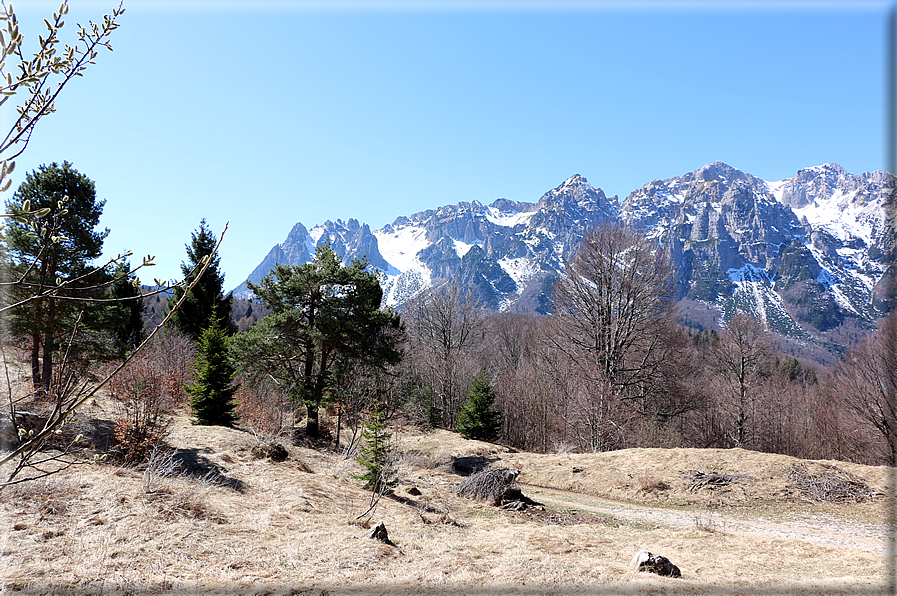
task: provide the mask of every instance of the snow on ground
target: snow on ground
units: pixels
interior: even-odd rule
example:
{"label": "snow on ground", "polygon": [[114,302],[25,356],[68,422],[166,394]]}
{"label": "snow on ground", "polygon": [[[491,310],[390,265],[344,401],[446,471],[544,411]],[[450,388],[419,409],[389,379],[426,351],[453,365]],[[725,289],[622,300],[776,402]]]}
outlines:
{"label": "snow on ground", "polygon": [[751,282],[768,280],[769,276],[767,271],[761,268],[755,266],[747,262],[744,266],[738,269],[730,269],[727,271],[727,275],[732,282],[737,283]]}
{"label": "snow on ground", "polygon": [[831,285],[830,288],[831,293],[837,305],[841,308],[849,311],[861,316],[861,314],[853,305],[848,296],[846,296],[838,285]]}
{"label": "snow on ground", "polygon": [[422,267],[416,256],[418,252],[428,245],[426,238],[426,230],[418,226],[411,225],[398,229],[390,235],[382,230],[373,231],[373,235],[377,238],[379,252],[387,262],[401,272]]}
{"label": "snow on ground", "polygon": [[840,190],[827,199],[814,202],[793,211],[798,218],[804,218],[816,229],[822,229],[841,241],[847,241],[853,238],[861,238],[868,246],[874,242],[873,234],[877,224],[883,219],[880,199],[870,201],[866,206],[854,203],[856,193],[844,193]]}
{"label": "snow on ground", "polygon": [[425,229],[414,224],[396,229],[393,233],[387,233],[382,230],[374,231],[380,253],[391,266],[383,283],[385,304],[393,306],[403,302],[430,285],[432,275],[429,269],[417,258],[417,254],[428,245]]}
{"label": "snow on ground", "polygon": [[326,230],[323,225],[318,225],[309,230],[309,236],[313,243],[313,247],[310,252],[314,255],[314,248],[320,240],[324,234]]}
{"label": "snow on ground", "polygon": [[481,246],[483,242],[479,241],[472,244],[469,244],[459,240],[452,239],[454,243],[454,247],[455,251],[459,258],[463,258],[472,247],[476,245]]}
{"label": "snow on ground", "polygon": [[769,181],[765,181],[768,188],[770,192],[775,198],[779,203],[782,203],[784,194],[785,186],[792,180],[787,178],[775,182]]}

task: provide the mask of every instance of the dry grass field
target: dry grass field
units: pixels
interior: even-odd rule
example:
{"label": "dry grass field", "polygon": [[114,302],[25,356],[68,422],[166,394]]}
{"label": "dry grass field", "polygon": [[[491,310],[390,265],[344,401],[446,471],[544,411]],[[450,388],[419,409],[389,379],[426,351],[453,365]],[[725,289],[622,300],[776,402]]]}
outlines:
{"label": "dry grass field", "polygon": [[[529,454],[464,439],[453,433],[399,429],[399,483],[393,495],[380,500],[371,521],[384,521],[395,547],[364,537],[367,530],[353,521],[369,506],[370,496],[352,476],[360,467],[336,453],[287,444],[289,459],[279,463],[253,456],[254,435],[237,429],[191,426],[184,415],[176,418],[170,439],[175,457],[192,475],[165,475],[164,457],[149,471],[93,463],[47,478],[0,492],[0,573],[4,594],[418,594],[881,594],[885,588],[886,469],[835,462],[810,462],[741,450],[635,449],[599,454]],[[525,496],[543,505],[518,512],[460,498],[450,490],[464,478],[453,470],[463,464],[515,467],[522,472],[517,481]],[[870,502],[818,501],[799,487],[824,477],[845,479],[874,496]],[[640,548],[666,556],[683,571],[680,579],[635,572],[628,563]],[[109,414],[96,405],[85,416]]]}

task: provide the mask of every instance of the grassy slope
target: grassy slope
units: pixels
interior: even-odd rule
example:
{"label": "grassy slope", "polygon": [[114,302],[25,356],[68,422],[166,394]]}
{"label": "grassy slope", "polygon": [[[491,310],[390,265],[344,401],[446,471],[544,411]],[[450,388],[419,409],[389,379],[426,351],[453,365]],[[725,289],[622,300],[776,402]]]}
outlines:
{"label": "grassy slope", "polygon": [[[875,545],[884,516],[884,500],[861,505],[808,502],[787,485],[793,458],[738,450],[634,449],[602,454],[528,454],[463,439],[449,432],[401,433],[402,464],[396,498],[382,499],[373,518],[385,522],[396,548],[365,538],[365,529],[350,523],[369,504],[369,496],[350,475],[359,470],[354,462],[329,453],[289,445],[290,459],[281,463],[255,459],[249,451],[256,440],[241,430],[191,426],[184,415],[176,420],[170,441],[198,472],[218,471],[219,485],[184,479],[146,479],[142,472],[105,465],[86,466],[0,494],[0,536],[4,536],[0,572],[6,589],[40,593],[182,593],[186,591],[230,593],[449,593],[667,593],[852,593],[877,590],[884,578],[882,550],[796,539],[781,532],[741,532],[723,523],[699,524],[718,515],[775,522],[778,527],[810,523],[862,529]],[[548,512],[531,514],[504,512],[450,493],[461,478],[449,471],[452,458],[480,456],[520,469],[524,492],[547,504]],[[667,556],[683,570],[679,581],[636,573],[629,568],[629,560],[641,547]],[[716,490],[689,491],[685,470],[749,474],[754,480]],[[884,492],[884,469],[831,462]],[[658,512],[679,514],[678,524]],[[663,481],[670,489],[645,490]],[[647,515],[630,515],[637,503]],[[694,516],[694,524],[681,524],[682,516]],[[407,486],[416,486],[422,495],[409,495]],[[556,494],[536,486],[571,492]],[[578,512],[567,511],[572,501]]]}

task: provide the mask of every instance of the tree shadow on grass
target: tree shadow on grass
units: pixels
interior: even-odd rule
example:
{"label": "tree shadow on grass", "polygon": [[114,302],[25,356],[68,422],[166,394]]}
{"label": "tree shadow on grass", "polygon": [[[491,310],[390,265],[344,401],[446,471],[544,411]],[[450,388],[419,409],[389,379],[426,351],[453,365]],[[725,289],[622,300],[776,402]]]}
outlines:
{"label": "tree shadow on grass", "polygon": [[205,478],[224,487],[243,493],[248,487],[243,481],[226,475],[226,469],[208,459],[203,454],[215,453],[209,448],[180,448],[174,450],[173,458],[182,472],[187,475],[196,478]]}

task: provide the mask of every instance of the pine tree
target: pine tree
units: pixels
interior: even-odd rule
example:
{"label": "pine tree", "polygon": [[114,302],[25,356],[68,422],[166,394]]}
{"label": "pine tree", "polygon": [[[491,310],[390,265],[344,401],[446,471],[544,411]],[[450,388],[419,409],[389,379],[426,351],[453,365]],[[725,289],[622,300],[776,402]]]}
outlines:
{"label": "pine tree", "polygon": [[363,443],[355,460],[365,468],[366,472],[353,476],[365,482],[365,489],[378,493],[396,484],[392,462],[393,446],[390,440],[391,436],[387,429],[385,421],[385,413],[382,408],[376,407],[372,412],[362,432]]}
{"label": "pine tree", "polygon": [[500,434],[502,425],[502,413],[492,410],[496,398],[492,386],[488,383],[484,369],[476,378],[470,391],[467,395],[468,399],[461,407],[458,416],[457,431],[466,438],[487,441],[495,441]]}
{"label": "pine tree", "polygon": [[[7,299],[13,302],[30,300],[12,311],[13,331],[30,339],[31,370],[34,387],[49,391],[54,367],[54,357],[68,336],[79,313],[85,316],[80,327],[89,329],[102,327],[99,315],[104,305],[84,299],[104,297],[99,286],[106,281],[102,271],[94,271],[90,263],[101,255],[104,240],[109,233],[109,229],[97,230],[105,201],[97,199],[94,182],[79,172],[68,162],[43,165],[29,173],[14,195],[6,203],[6,212],[16,217],[8,218],[3,238],[11,266],[11,278],[1,280],[8,283],[20,279]],[[25,212],[43,210],[43,216],[32,220],[22,217]],[[57,285],[62,289],[51,292]]]}
{"label": "pine tree", "polygon": [[198,342],[198,356],[193,368],[194,383],[185,387],[191,398],[188,403],[194,412],[193,424],[231,426],[238,418],[235,412],[237,404],[233,397],[239,386],[231,384],[237,373],[229,360],[227,348],[227,331],[221,326],[219,317],[213,316],[211,325],[201,332]]}
{"label": "pine tree", "polygon": [[327,244],[317,248],[313,261],[300,266],[278,265],[256,285],[249,281],[248,286],[271,312],[250,329],[232,338],[232,348],[245,379],[273,379],[289,389],[291,401],[305,406],[307,414],[306,432],[309,437],[318,437],[320,431],[318,419],[320,409],[332,403],[339,370],[353,362],[381,368],[398,363],[403,355],[398,347],[404,330],[399,315],[389,309],[381,309],[383,293],[376,273],[365,259],[354,259],[344,266],[339,255]]}
{"label": "pine tree", "polygon": [[[226,297],[223,292],[224,275],[220,268],[220,258],[217,254],[197,284],[193,288],[185,301],[171,319],[170,324],[186,332],[194,339],[198,338],[203,329],[209,327],[214,309],[224,323],[225,332],[231,333],[230,317],[233,298],[229,293]],[[192,234],[191,244],[185,245],[189,262],[180,264],[186,282],[190,283],[195,275],[194,271],[206,256],[212,253],[217,243],[216,237],[208,227],[204,217],[197,231]],[[168,304],[170,308],[179,301],[185,290],[181,287],[175,287]]]}

